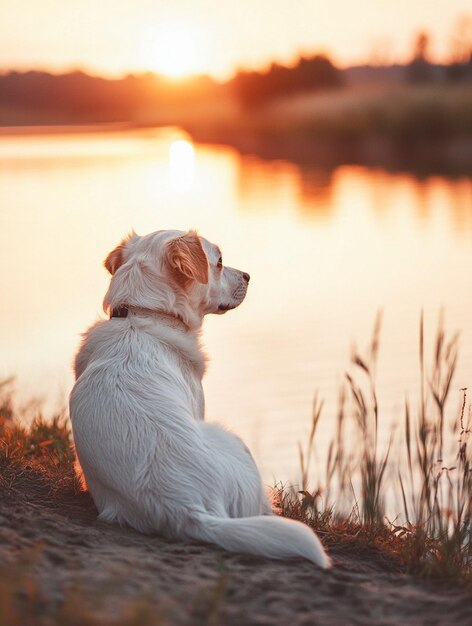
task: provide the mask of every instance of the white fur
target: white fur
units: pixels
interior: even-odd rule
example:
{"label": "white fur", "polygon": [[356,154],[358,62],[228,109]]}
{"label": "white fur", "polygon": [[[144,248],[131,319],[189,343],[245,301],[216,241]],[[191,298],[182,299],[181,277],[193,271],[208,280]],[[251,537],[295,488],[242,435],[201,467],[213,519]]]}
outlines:
{"label": "white fur", "polygon": [[[195,234],[176,231],[159,231],[143,238],[133,234],[106,261],[113,274],[104,302],[105,310],[125,304],[129,306],[129,317],[100,321],[86,332],[75,362],[77,380],[70,397],[70,411],[77,454],[101,520],[129,525],[143,533],[157,533],[169,538],[202,540],[217,544],[230,551],[255,554],[273,558],[301,556],[324,568],[331,564],[316,535],[306,525],[273,515],[255,463],[248,449],[238,437],[217,425],[204,422],[204,400],[201,380],[205,370],[205,359],[200,348],[198,334],[204,315],[237,306],[245,297],[249,277],[238,270],[217,267],[219,249]],[[197,237],[209,267],[207,283],[191,280],[179,286],[179,269],[169,265],[169,241],[189,241]]]}

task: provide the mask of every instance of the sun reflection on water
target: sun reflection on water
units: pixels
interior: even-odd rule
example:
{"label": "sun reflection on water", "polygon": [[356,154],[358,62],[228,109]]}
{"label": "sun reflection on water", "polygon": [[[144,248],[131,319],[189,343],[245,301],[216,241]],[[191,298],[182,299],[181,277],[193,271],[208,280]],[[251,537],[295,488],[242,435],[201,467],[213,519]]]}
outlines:
{"label": "sun reflection on water", "polygon": [[187,140],[180,139],[174,141],[170,144],[168,157],[169,173],[169,179],[172,190],[178,193],[183,193],[191,191],[193,187],[195,178],[195,151],[192,143]]}

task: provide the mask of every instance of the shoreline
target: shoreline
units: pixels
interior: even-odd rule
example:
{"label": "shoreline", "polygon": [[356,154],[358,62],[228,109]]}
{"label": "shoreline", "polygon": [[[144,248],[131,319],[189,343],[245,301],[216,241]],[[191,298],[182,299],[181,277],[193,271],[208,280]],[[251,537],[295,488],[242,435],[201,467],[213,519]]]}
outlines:
{"label": "shoreline", "polygon": [[402,139],[397,141],[382,136],[370,135],[359,138],[341,139],[301,135],[287,136],[244,133],[228,133],[188,126],[184,128],[196,143],[227,146],[237,150],[242,156],[251,155],[267,160],[284,160],[300,165],[317,166],[331,170],[343,165],[357,165],[369,167],[379,167],[389,171],[409,171],[419,174],[444,174],[470,177],[472,169],[472,138],[457,138],[437,140],[424,140],[413,142]]}
{"label": "shoreline", "polygon": [[357,165],[369,167],[380,167],[388,171],[410,171],[419,175],[442,174],[471,177],[472,167],[472,137],[458,137],[413,141],[403,138],[396,139],[374,134],[351,138],[323,137],[301,132],[297,134],[285,133],[250,131],[226,125],[168,124],[161,125],[111,122],[94,124],[24,125],[0,126],[0,139],[18,137],[125,133],[140,132],[159,132],[179,131],[196,144],[218,146],[234,149],[242,156],[253,156],[266,160],[284,160],[303,166],[316,166],[331,170],[343,165]]}
{"label": "shoreline", "polygon": [[143,535],[129,529],[108,525],[97,520],[96,511],[87,493],[53,495],[39,475],[30,468],[25,470],[21,487],[10,489],[0,488],[2,503],[0,510],[0,554],[1,558],[0,589],[4,603],[3,616],[24,624],[34,617],[34,623],[40,625],[75,623],[115,626],[133,623],[171,625],[209,624],[231,626],[249,625],[293,626],[353,624],[403,626],[434,623],[438,625],[467,622],[472,608],[472,596],[464,590],[449,584],[438,585],[404,572],[396,564],[374,549],[341,542],[328,548],[335,561],[333,569],[326,572],[301,559],[279,561],[229,553],[207,544],[168,542],[158,537]]}

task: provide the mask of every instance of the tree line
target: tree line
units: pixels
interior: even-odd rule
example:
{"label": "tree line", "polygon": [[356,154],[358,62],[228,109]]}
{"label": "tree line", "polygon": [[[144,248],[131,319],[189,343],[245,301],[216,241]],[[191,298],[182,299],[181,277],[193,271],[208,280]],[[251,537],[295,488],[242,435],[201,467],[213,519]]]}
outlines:
{"label": "tree line", "polygon": [[[80,71],[57,75],[39,71],[21,72],[11,71],[0,76],[0,106],[23,109],[37,112],[46,111],[57,113],[57,119],[63,123],[137,120],[141,111],[159,111],[159,107],[190,107],[224,98],[234,100],[245,110],[253,110],[264,106],[277,99],[303,93],[337,88],[346,83],[349,70],[341,70],[325,55],[316,55],[308,58],[302,57],[291,67],[273,63],[266,71],[240,71],[228,83],[222,84],[206,76],[199,76],[176,82],[155,74],[131,75],[113,80],[92,76]],[[414,42],[411,61],[402,68],[404,81],[421,82],[444,80],[472,81],[472,56],[467,37],[456,56],[448,65],[432,64],[429,59],[429,36],[425,33],[419,33]],[[388,76],[388,67],[369,68],[380,78]]]}

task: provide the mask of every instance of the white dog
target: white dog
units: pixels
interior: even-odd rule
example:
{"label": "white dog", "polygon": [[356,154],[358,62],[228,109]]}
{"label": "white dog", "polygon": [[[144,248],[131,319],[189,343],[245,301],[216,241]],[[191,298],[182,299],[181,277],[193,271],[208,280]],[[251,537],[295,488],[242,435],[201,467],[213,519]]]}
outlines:
{"label": "white dog", "polygon": [[316,535],[304,524],[273,515],[253,458],[241,440],[221,427],[204,422],[204,398],[201,382],[205,369],[205,359],[199,343],[199,333],[205,313],[221,313],[239,306],[246,294],[250,275],[223,265],[219,248],[193,232],[159,231],[145,236],[131,235],[109,254],[104,264],[112,275],[103,308],[110,313],[110,319],[98,322],[86,332],[75,362],[76,382],[70,397],[70,412],[76,449],[88,487],[102,520],[129,525],[139,531],[181,540],[189,539],[214,543],[230,551],[260,555],[273,558],[303,557],[323,568],[330,567],[330,561]]}

